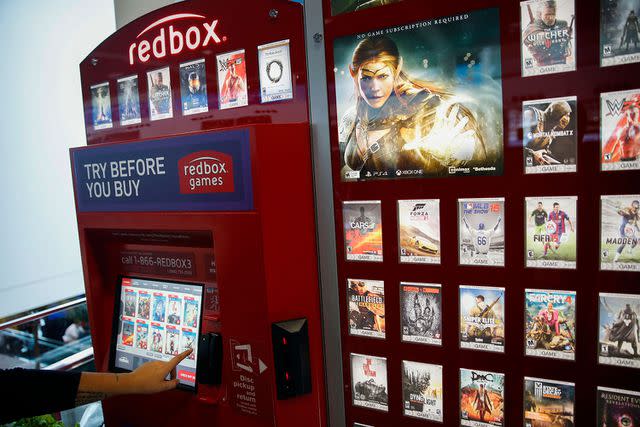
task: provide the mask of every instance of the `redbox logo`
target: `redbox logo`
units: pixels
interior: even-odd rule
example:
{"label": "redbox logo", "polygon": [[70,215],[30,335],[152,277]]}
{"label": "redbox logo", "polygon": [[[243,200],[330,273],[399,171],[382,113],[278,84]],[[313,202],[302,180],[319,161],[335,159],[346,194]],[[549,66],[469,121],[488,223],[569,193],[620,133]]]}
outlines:
{"label": "redbox logo", "polygon": [[[167,55],[167,48],[170,55],[176,55],[183,51],[185,47],[191,50],[207,46],[212,41],[217,44],[222,41],[215,31],[219,20],[213,20],[209,23],[206,21],[196,25],[190,26],[184,33],[178,29],[174,29],[173,25],[161,28],[153,39],[145,39],[137,43],[132,43],[129,48],[129,59],[130,65],[133,65],[136,59],[144,63],[148,61],[153,55],[156,59],[163,58]],[[149,31],[166,23],[182,19],[207,19],[205,16],[196,14],[186,13],[181,13],[168,16],[153,23],[140,32],[136,38],[136,40]]]}
{"label": "redbox logo", "polygon": [[217,193],[218,192],[234,192],[233,167],[232,157],[224,153],[212,151],[200,151],[184,157],[178,161],[178,165],[180,182],[180,193],[185,194]]}

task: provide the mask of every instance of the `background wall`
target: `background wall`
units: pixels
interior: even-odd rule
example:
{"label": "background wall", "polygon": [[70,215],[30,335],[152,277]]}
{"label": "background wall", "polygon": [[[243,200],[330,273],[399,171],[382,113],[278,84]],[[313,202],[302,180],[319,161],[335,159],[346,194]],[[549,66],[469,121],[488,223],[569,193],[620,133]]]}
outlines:
{"label": "background wall", "polygon": [[0,79],[3,101],[0,105],[0,182],[2,230],[0,241],[0,318],[84,293],[69,162],[68,147],[85,145],[80,79],[78,64],[94,47],[115,30],[114,0],[40,0],[18,1],[0,1],[0,27],[3,41],[0,45]]}

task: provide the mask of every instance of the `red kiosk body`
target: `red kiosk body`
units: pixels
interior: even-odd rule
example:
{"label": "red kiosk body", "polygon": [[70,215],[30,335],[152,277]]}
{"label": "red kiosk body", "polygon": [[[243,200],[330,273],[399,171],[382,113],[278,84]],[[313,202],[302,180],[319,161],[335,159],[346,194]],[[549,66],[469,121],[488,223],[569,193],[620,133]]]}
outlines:
{"label": "red kiosk body", "polygon": [[[81,63],[88,146],[71,150],[81,253],[97,370],[107,371],[113,363],[114,339],[120,320],[118,292],[123,276],[165,282],[204,284],[198,354],[198,376],[206,365],[210,384],[199,381],[196,391],[178,390],[150,396],[124,396],[106,400],[103,405],[106,425],[190,425],[297,426],[304,417],[306,426],[325,426],[325,399],[309,132],[301,5],[280,1],[265,2],[249,15],[239,15],[240,7],[201,1],[171,5],[136,20],[107,39]],[[292,74],[290,93],[279,101],[261,104],[258,46],[286,40],[291,60],[279,71]],[[216,55],[243,49],[247,105],[221,110]],[[207,71],[199,77],[209,103],[207,109],[191,116],[181,99],[181,64],[203,60]],[[171,116],[151,121],[146,72],[169,67]],[[125,113],[118,96],[118,79],[138,76],[139,123],[123,124]],[[214,347],[206,361],[202,358],[204,341]],[[107,86],[97,103],[93,86]],[[184,46],[179,52],[177,48],[178,33],[182,34]],[[178,370],[178,376],[193,380],[191,374]]]}

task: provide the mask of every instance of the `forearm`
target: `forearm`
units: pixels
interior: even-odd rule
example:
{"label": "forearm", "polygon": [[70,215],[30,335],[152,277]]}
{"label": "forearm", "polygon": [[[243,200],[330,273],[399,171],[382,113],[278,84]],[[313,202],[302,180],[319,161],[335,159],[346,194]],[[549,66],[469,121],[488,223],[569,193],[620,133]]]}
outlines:
{"label": "forearm", "polygon": [[130,374],[122,373],[105,373],[83,372],[81,376],[75,401],[77,406],[86,404],[107,398],[114,395],[124,394],[131,389],[130,378]]}

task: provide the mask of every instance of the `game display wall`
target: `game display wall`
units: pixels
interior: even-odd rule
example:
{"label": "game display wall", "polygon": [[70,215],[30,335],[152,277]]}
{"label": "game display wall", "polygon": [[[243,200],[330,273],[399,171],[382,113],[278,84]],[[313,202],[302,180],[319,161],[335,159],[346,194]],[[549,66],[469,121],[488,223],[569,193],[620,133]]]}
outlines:
{"label": "game display wall", "polygon": [[[323,0],[338,274],[347,425],[389,426],[452,425],[499,425],[512,426],[593,425],[598,416],[598,386],[619,391],[601,398],[610,408],[619,394],[637,406],[640,347],[639,299],[640,231],[640,111],[636,38],[640,47],[640,4],[635,0],[606,1],[538,0],[506,2],[486,0],[432,3],[428,9],[420,0],[349,2]],[[348,320],[346,280],[353,277],[383,282],[385,337],[354,335]],[[354,403],[350,353],[385,359],[384,413]],[[375,211],[365,205],[364,219],[375,220],[375,234],[363,241],[386,256],[371,259],[348,250],[351,221],[362,213],[344,207],[359,200],[375,202]],[[442,395],[418,392],[431,386],[423,377],[438,378],[433,367],[442,367]],[[488,155],[497,154],[498,162],[481,164],[473,141],[484,140]],[[448,57],[437,53],[447,47]]]}

